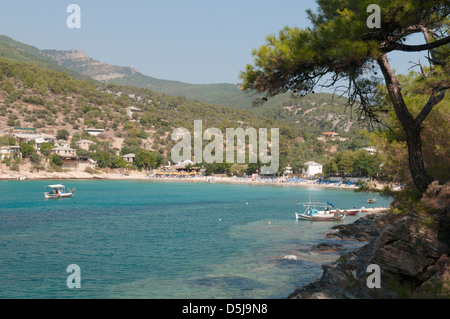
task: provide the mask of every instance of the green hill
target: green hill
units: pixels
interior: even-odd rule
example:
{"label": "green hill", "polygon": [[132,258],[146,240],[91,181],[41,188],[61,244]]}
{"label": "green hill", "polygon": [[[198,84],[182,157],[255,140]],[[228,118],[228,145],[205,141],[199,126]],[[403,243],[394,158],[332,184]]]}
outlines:
{"label": "green hill", "polygon": [[[281,138],[280,160],[282,166],[288,164],[299,167],[303,162],[311,160],[326,162],[334,152],[366,146],[367,142],[359,133],[361,127],[350,120],[352,116],[345,108],[346,100],[326,93],[313,94],[303,97],[295,97],[285,94],[274,97],[261,106],[253,107],[253,95],[240,91],[236,85],[226,83],[197,85],[161,80],[144,75],[129,67],[120,67],[93,60],[85,53],[76,50],[70,51],[42,50],[13,40],[5,36],[0,36],[0,129],[4,130],[12,126],[27,126],[54,133],[60,129],[66,129],[70,132],[78,132],[85,128],[92,127],[103,128],[106,132],[104,139],[120,151],[130,140],[138,141],[139,147],[157,152],[167,158],[175,142],[170,139],[171,130],[178,127],[192,128],[194,120],[203,120],[204,127],[218,127],[224,132],[225,128],[246,127],[280,128]],[[321,140],[324,131],[336,131],[343,137],[342,141]],[[126,109],[131,106],[138,107],[143,111],[139,118],[133,119],[126,114]]]}
{"label": "green hill", "polygon": [[348,120],[356,114],[351,114],[345,108],[346,99],[333,96],[332,94],[322,93],[312,95],[305,97],[294,97],[287,93],[272,98],[258,107],[252,106],[256,95],[241,91],[237,85],[224,83],[220,84],[190,84],[176,81],[160,80],[143,74],[132,68],[112,65],[92,59],[86,53],[79,51],[43,50],[46,55],[53,58],[62,67],[85,75],[102,82],[148,89],[173,96],[183,96],[190,100],[196,100],[207,103],[251,111],[254,114],[276,119],[284,120],[300,126],[314,126],[324,130],[335,130],[339,132],[350,132],[354,123]]}
{"label": "green hill", "polygon": [[272,98],[258,107],[253,106],[255,95],[240,90],[237,85],[224,83],[220,84],[190,84],[177,81],[162,80],[145,75],[135,69],[124,66],[116,66],[92,59],[86,53],[76,50],[41,50],[14,40],[6,36],[0,36],[0,56],[21,62],[32,63],[49,70],[68,73],[73,79],[86,80],[90,79],[107,84],[111,83],[120,85],[151,89],[159,93],[163,93],[173,96],[183,96],[190,100],[196,100],[206,103],[247,110],[257,115],[289,122],[300,127],[313,126],[321,130],[334,130],[340,132],[350,132],[354,126],[354,122],[350,122],[349,118],[356,118],[355,114],[351,114],[345,107],[346,100],[326,93],[315,94],[304,97],[293,97],[287,93]]}
{"label": "green hill", "polygon": [[[123,152],[138,148],[155,152],[168,161],[170,152],[176,142],[171,140],[171,133],[175,128],[182,127],[192,130],[194,120],[202,120],[204,129],[215,126],[225,132],[226,128],[246,127],[263,128],[280,128],[280,170],[289,164],[298,168],[307,160],[313,160],[324,162],[337,150],[356,146],[350,141],[339,143],[331,141],[320,141],[316,138],[321,135],[320,128],[311,125],[299,126],[282,118],[276,119],[259,116],[246,110],[242,110],[190,100],[182,96],[175,97],[148,89],[112,84],[100,84],[89,81],[76,80],[64,72],[46,70],[36,65],[0,58],[0,130],[4,131],[14,126],[31,127],[53,134],[62,129],[68,130],[74,136],[80,137],[83,129],[95,127],[105,130],[98,145],[103,145],[101,149],[97,149],[91,155],[97,158],[102,154],[108,158],[117,156],[119,152]],[[132,105],[142,110],[141,116],[130,118],[127,114],[126,109]],[[103,157],[99,159],[110,165]]]}
{"label": "green hill", "polygon": [[0,34],[0,57],[7,58],[15,61],[27,63],[32,63],[46,69],[61,72],[65,72],[75,79],[84,80],[90,80],[90,78],[79,73],[65,68],[61,66],[52,58],[48,56],[41,50],[37,48],[14,40],[9,37]]}

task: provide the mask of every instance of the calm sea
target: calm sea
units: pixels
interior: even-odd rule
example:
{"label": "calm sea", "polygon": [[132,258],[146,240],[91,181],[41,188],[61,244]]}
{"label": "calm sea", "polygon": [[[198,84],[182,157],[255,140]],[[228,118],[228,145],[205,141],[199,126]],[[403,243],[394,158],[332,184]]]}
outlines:
{"label": "calm sea", "polygon": [[[65,186],[77,189],[75,198],[45,201],[43,194],[46,185],[62,181],[0,181],[0,298],[285,298],[298,287],[309,283],[322,274],[321,265],[335,260],[337,255],[311,251],[311,246],[333,241],[325,237],[334,224],[354,222],[358,217],[349,216],[342,222],[318,222],[296,221],[294,211],[303,211],[297,203],[304,201],[329,201],[341,208],[368,206],[367,199],[374,195],[357,193],[350,190],[329,190],[314,188],[188,183],[170,183],[143,181],[64,181]],[[76,263],[80,268],[81,289],[68,289],[66,267]],[[377,205],[387,205],[386,201],[379,197]]]}

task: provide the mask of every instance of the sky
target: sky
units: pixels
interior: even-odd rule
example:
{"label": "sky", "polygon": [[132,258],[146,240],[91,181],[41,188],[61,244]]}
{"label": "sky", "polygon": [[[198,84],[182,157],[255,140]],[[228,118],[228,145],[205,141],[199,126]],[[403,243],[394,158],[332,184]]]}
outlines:
{"label": "sky", "polygon": [[[244,70],[246,65],[253,62],[252,50],[264,44],[266,35],[276,34],[285,26],[304,28],[310,26],[305,10],[318,8],[314,0],[111,0],[13,0],[0,0],[0,33],[16,40],[36,47],[40,49],[81,50],[93,58],[110,64],[133,67],[143,74],[157,78],[196,84],[221,83],[240,83],[239,73]],[[78,4],[81,10],[81,28],[68,28],[66,22],[71,13],[65,11],[70,4]],[[417,54],[408,56],[404,54],[391,57],[396,70],[401,73],[406,73],[411,65],[407,62],[413,59],[417,60]]]}

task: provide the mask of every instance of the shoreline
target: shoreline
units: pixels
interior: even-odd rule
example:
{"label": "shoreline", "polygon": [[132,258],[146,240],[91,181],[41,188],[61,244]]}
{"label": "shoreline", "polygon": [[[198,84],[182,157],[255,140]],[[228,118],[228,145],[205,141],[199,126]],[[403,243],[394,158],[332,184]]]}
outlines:
{"label": "shoreline", "polygon": [[[95,179],[102,180],[144,180],[158,182],[174,182],[197,183],[224,183],[229,184],[252,185],[258,186],[263,185],[286,187],[311,187],[335,189],[341,189],[354,190],[359,188],[355,185],[342,185],[317,183],[314,181],[286,181],[282,178],[274,179],[260,179],[229,177],[212,177],[208,176],[183,178],[169,177],[149,177],[148,173],[134,172],[130,172],[126,174],[114,173],[108,173],[104,172],[97,174],[93,174],[79,171],[57,172],[31,172],[27,171],[23,172],[8,171],[0,171],[0,180],[6,181],[23,180],[91,180]],[[380,190],[386,185],[377,183],[375,188]]]}

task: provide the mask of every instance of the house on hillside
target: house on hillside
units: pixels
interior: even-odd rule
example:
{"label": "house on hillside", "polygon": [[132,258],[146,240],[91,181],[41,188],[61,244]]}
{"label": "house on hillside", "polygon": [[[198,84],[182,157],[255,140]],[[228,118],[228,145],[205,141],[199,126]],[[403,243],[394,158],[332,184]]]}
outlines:
{"label": "house on hillside", "polygon": [[128,154],[127,154],[121,157],[128,163],[134,163],[134,160],[136,156],[134,155],[136,154],[130,153]]}
{"label": "house on hillside", "polygon": [[131,118],[132,118],[133,114],[137,114],[140,115],[143,111],[140,109],[133,106],[126,108],[127,115]]}
{"label": "house on hillside", "polygon": [[86,156],[77,156],[76,150],[69,147],[60,147],[62,146],[51,149],[52,154],[60,155],[63,162],[62,168],[84,171],[87,167],[95,167],[96,162]]}
{"label": "house on hillside", "polygon": [[0,160],[4,160],[6,158],[12,158],[16,156],[21,157],[20,148],[19,146],[1,146],[0,149]]}
{"label": "house on hillside", "polygon": [[374,147],[363,147],[365,148],[360,148],[360,150],[364,150],[368,152],[372,155],[375,155],[377,153],[377,149]]}
{"label": "house on hillside", "polygon": [[322,174],[323,170],[323,169],[322,165],[313,161],[309,161],[304,164],[305,166],[305,167],[302,171],[303,175],[308,176],[314,176],[318,174]]}
{"label": "house on hillside", "polygon": [[82,149],[87,150],[85,151],[89,151],[90,145],[95,144],[95,142],[88,140],[81,140],[76,142],[76,145]]}
{"label": "house on hillside", "polygon": [[87,129],[83,129],[84,132],[88,132],[90,135],[95,136],[99,135],[100,134],[105,132],[105,130],[104,129],[88,128]]}
{"label": "house on hillside", "polygon": [[326,137],[335,137],[339,135],[339,133],[333,132],[325,132],[322,134]]}
{"label": "house on hillside", "polygon": [[58,155],[62,157],[76,156],[76,150],[69,147],[60,147],[62,146],[51,149],[51,153],[54,154]]}

